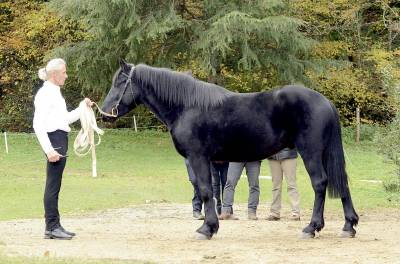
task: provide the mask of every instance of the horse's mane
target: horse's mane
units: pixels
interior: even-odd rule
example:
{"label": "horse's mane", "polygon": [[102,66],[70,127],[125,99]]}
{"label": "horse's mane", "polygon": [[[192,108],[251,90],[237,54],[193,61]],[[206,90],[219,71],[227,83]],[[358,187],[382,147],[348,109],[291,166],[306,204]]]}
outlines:
{"label": "horse's mane", "polygon": [[190,107],[195,106],[206,109],[220,104],[227,97],[233,93],[219,86],[198,80],[188,74],[176,72],[165,68],[156,68],[141,64],[136,66],[135,72],[136,79],[144,85],[154,90],[154,92],[158,98],[170,104],[170,105],[175,104],[182,105],[186,107]]}

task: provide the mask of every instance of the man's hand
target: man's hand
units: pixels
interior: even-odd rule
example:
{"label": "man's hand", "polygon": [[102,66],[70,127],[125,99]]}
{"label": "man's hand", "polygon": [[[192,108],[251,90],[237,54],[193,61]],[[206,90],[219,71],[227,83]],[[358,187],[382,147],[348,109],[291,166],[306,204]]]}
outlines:
{"label": "man's hand", "polygon": [[49,162],[56,162],[60,160],[60,157],[63,156],[56,151],[54,150],[46,154]]}
{"label": "man's hand", "polygon": [[84,100],[86,104],[88,107],[92,107],[93,106],[93,102],[88,98],[85,98]]}

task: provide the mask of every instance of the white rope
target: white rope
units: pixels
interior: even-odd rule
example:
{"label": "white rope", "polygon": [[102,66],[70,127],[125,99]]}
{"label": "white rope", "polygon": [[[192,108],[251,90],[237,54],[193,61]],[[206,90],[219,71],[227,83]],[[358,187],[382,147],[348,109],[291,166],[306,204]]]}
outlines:
{"label": "white rope", "polygon": [[[99,145],[101,141],[100,135],[104,135],[104,131],[98,128],[96,121],[95,115],[91,107],[87,106],[86,102],[82,101],[79,106],[80,114],[81,129],[78,134],[74,142],[74,150],[75,154],[79,156],[83,156],[87,155],[91,150],[92,154],[92,176],[97,178],[97,171],[96,167],[97,163],[95,151],[95,146]],[[98,141],[96,144],[94,137],[94,132],[96,132],[98,136]]]}
{"label": "white rope", "polygon": [[105,116],[110,117],[116,117],[118,116],[114,114],[110,114],[103,111],[101,109],[94,101],[93,103],[97,108],[100,113]]}

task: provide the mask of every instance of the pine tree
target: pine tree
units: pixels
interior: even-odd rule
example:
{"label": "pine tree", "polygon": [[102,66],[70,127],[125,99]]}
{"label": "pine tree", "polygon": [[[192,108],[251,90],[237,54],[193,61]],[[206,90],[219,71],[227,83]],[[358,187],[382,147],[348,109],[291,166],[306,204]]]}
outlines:
{"label": "pine tree", "polygon": [[73,45],[60,47],[55,53],[66,58],[74,66],[80,80],[85,88],[106,90],[117,65],[118,58],[122,57],[133,63],[145,63],[156,66],[175,68],[182,62],[180,54],[185,54],[185,60],[195,60],[207,74],[218,74],[223,65],[238,71],[249,71],[254,70],[275,71],[282,83],[292,82],[302,79],[305,68],[312,65],[308,56],[309,50],[315,41],[306,37],[299,29],[304,22],[284,15],[289,12],[281,0],[253,0],[249,1],[229,0],[177,0],[173,1],[137,0],[112,0],[108,1],[80,0],[69,1],[55,0],[49,3],[54,10],[59,10],[63,16],[79,21],[89,34],[88,38],[81,42]]}

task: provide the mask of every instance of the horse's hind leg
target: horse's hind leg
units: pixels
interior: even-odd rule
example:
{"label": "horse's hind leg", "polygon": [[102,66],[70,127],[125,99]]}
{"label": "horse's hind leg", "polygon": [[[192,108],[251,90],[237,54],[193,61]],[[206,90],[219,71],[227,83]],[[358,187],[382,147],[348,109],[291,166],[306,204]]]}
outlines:
{"label": "horse's hind leg", "polygon": [[328,181],[327,176],[323,167],[321,155],[318,155],[318,153],[314,153],[310,155],[306,154],[299,149],[299,151],[302,155],[303,160],[307,171],[310,177],[315,196],[313,211],[311,220],[308,226],[306,226],[303,230],[302,238],[311,238],[315,236],[315,231],[320,231],[324,226],[324,217],[323,217],[326,192]]}
{"label": "horse's hind leg", "polygon": [[341,198],[342,203],[345,217],[345,224],[342,230],[342,232],[341,236],[344,237],[354,237],[356,233],[356,230],[352,227],[358,224],[358,216],[354,209],[349,189],[347,187],[347,196]]}
{"label": "horse's hind leg", "polygon": [[201,235],[196,237],[199,239],[210,239],[218,230],[219,224],[215,209],[215,202],[213,198],[211,179],[210,168],[210,162],[206,159],[202,157],[189,157],[189,161],[192,167],[196,177],[196,181],[200,191],[200,195],[202,200],[204,204],[205,215],[205,219],[203,225],[196,231]]}

